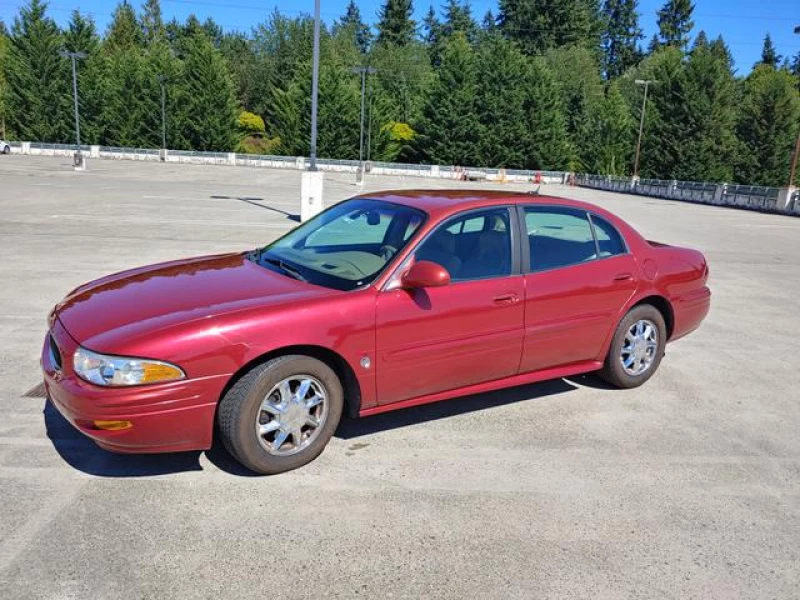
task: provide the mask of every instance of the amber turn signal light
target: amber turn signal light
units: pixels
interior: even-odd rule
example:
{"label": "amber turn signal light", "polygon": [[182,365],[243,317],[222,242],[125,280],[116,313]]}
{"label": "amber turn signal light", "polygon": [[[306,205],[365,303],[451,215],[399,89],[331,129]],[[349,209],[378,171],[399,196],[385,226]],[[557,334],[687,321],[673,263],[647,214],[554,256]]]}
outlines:
{"label": "amber turn signal light", "polygon": [[123,430],[131,428],[133,425],[131,421],[123,420],[95,420],[91,422],[96,429],[111,431]]}

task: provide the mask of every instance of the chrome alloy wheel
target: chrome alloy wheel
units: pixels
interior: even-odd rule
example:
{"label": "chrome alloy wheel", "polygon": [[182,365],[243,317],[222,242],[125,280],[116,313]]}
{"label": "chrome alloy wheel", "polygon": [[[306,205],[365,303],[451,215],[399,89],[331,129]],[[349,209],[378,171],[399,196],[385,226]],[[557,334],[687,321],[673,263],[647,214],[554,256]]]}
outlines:
{"label": "chrome alloy wheel", "polygon": [[647,371],[655,360],[658,347],[658,329],[654,323],[646,319],[641,319],[632,325],[628,330],[623,341],[620,358],[624,370],[628,375],[637,376]]}
{"label": "chrome alloy wheel", "polygon": [[262,402],[256,418],[256,433],[261,446],[271,455],[284,456],[296,454],[311,444],[322,429],[328,414],[328,404],[326,390],[320,381],[309,375],[292,375],[282,380],[271,389]]}

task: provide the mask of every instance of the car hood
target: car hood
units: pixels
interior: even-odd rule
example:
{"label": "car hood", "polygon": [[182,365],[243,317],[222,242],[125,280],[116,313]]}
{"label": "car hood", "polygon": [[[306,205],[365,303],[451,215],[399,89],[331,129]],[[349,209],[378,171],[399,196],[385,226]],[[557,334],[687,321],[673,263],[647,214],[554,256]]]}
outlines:
{"label": "car hood", "polygon": [[55,313],[71,336],[80,344],[98,351],[111,351],[123,341],[130,340],[171,327],[236,311],[300,301],[338,292],[293,279],[260,266],[248,260],[244,254],[225,255],[195,258],[148,266],[108,276],[81,286],[72,292],[56,306]]}

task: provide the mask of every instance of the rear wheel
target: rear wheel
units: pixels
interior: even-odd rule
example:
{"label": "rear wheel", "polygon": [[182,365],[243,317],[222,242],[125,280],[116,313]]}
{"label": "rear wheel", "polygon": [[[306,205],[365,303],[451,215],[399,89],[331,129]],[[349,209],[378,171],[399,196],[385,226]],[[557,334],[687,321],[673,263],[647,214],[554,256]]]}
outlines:
{"label": "rear wheel", "polygon": [[218,424],[222,440],[229,452],[247,468],[261,474],[276,474],[303,466],[317,457],[328,443],[340,420],[344,401],[341,383],[333,370],[323,362],[307,356],[291,355],[274,359],[254,368],[237,381],[221,400],[218,413]]}
{"label": "rear wheel", "polygon": [[642,304],[631,309],[620,322],[614,334],[604,366],[599,375],[611,384],[621,388],[633,388],[642,385],[655,373],[663,357],[667,334],[663,316],[657,308],[648,304]]}
{"label": "rear wheel", "polygon": [[10,153],[10,146],[7,145],[3,147],[3,154],[7,155],[8,154]]}

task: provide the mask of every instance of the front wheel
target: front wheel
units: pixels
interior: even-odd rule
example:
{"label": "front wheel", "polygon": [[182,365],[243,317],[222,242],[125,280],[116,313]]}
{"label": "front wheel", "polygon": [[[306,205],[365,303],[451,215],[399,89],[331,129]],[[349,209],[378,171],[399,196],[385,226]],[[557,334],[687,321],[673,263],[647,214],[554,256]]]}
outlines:
{"label": "front wheel", "polygon": [[7,145],[3,147],[3,153],[4,155],[8,155],[10,152],[10,146]]}
{"label": "front wheel", "polygon": [[218,423],[222,441],[230,453],[247,468],[262,474],[276,474],[300,467],[315,459],[328,443],[340,420],[344,402],[342,385],[334,371],[324,363],[308,356],[293,355],[276,358],[254,368],[237,381],[221,400],[218,412]]}
{"label": "front wheel", "polygon": [[642,304],[631,309],[620,322],[613,337],[603,369],[599,373],[601,377],[613,385],[622,388],[633,388],[642,385],[655,373],[664,354],[667,334],[664,319],[660,311],[650,304]]}

